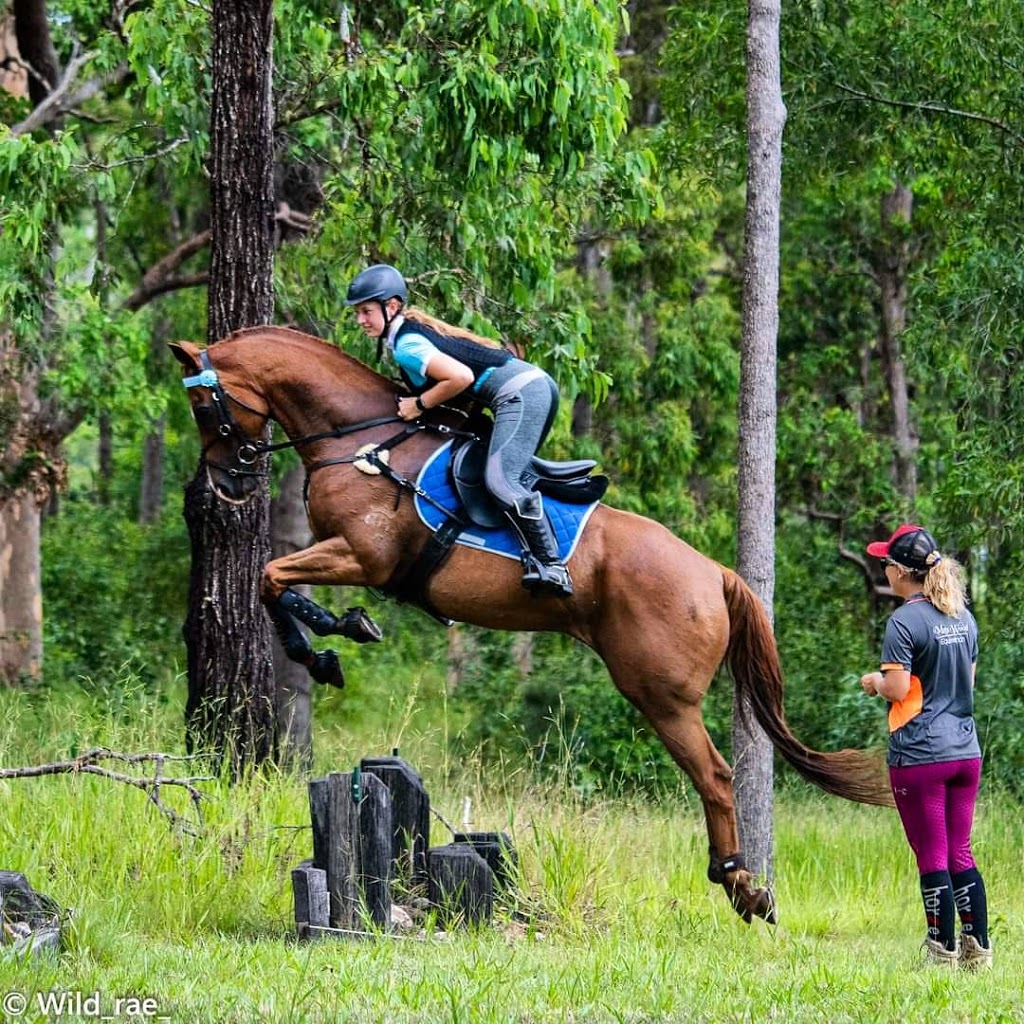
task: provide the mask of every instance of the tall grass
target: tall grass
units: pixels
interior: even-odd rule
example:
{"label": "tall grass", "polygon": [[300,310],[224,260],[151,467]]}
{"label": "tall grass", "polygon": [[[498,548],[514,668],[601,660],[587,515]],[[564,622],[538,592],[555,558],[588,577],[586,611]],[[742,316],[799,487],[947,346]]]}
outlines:
{"label": "tall grass", "polygon": [[[781,917],[778,927],[742,925],[719,888],[706,882],[706,838],[700,804],[683,788],[670,800],[587,800],[557,780],[540,786],[523,769],[486,767],[475,757],[452,759],[446,754],[444,717],[397,697],[371,730],[346,735],[338,707],[318,708],[318,770],[345,769],[363,756],[397,747],[423,775],[435,807],[457,826],[468,797],[473,828],[509,831],[520,858],[520,897],[514,906],[502,905],[492,925],[473,931],[360,941],[295,942],[289,870],[312,852],[304,779],[269,772],[232,787],[219,781],[205,783],[205,828],[198,838],[174,832],[139,791],[102,779],[66,775],[1,783],[0,868],[23,871],[34,885],[74,911],[61,955],[0,960],[0,990],[30,997],[24,1020],[47,1020],[34,1001],[40,992],[100,993],[108,1011],[117,997],[153,997],[158,1015],[176,1022],[526,1022],[960,1021],[1024,1021],[1021,901],[1017,893],[1024,833],[1020,808],[990,792],[980,807],[975,846],[990,889],[998,966],[989,976],[943,975],[918,969],[922,922],[913,863],[894,813],[798,791],[781,796],[776,807],[776,887]],[[6,766],[54,760],[99,744],[131,751],[180,749],[181,693],[141,690],[118,697],[0,693],[0,762]],[[432,841],[447,842],[447,827],[438,819]],[[439,684],[426,675],[425,691]]]}

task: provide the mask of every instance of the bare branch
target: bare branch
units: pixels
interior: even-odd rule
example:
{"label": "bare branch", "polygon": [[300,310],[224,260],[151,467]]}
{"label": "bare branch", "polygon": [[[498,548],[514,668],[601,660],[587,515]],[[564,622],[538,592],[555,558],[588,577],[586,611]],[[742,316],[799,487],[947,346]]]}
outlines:
{"label": "bare branch", "polygon": [[[92,774],[140,789],[173,826],[190,835],[198,835],[204,825],[201,807],[202,794],[195,783],[214,780],[214,776],[165,777],[163,773],[166,762],[197,761],[198,755],[187,756],[157,753],[125,754],[100,747],[92,749],[71,760],[17,768],[0,768],[0,779],[27,778],[61,774]],[[162,800],[161,789],[166,786],[180,787],[188,792],[196,817],[197,824],[190,823]],[[132,765],[153,765],[152,777],[119,772],[101,765],[102,761],[118,761]]]}
{"label": "bare branch", "polygon": [[183,136],[170,141],[164,146],[152,152],[115,161],[109,164],[103,164],[96,161],[90,161],[86,163],[73,165],[77,170],[96,169],[107,171],[113,168],[154,160],[171,152],[175,149],[192,140],[187,136]]}
{"label": "bare branch", "polygon": [[195,275],[191,278],[178,278],[179,284],[168,287],[167,282],[184,261],[208,245],[212,234],[211,230],[207,229],[182,243],[146,271],[139,286],[124,302],[123,307],[130,311],[136,311],[159,295],[176,288],[193,286],[207,282],[196,279],[201,275]]}
{"label": "bare branch", "polygon": [[935,103],[897,100],[874,94],[866,93],[840,83],[835,83],[838,89],[857,99],[900,108],[941,114],[979,122],[994,127],[1008,135],[1019,144],[1024,144],[1024,138],[1009,124],[996,118]]}
{"label": "bare branch", "polygon": [[[123,308],[132,312],[137,311],[159,296],[169,292],[209,284],[209,274],[204,271],[189,275],[174,274],[186,260],[210,244],[211,232],[208,228],[182,243],[146,271],[138,288],[123,302]],[[306,233],[311,229],[313,222],[312,218],[282,201],[278,204],[274,220],[295,232]]]}
{"label": "bare branch", "polygon": [[296,124],[308,119],[337,110],[342,105],[342,101],[339,97],[325,102],[313,108],[306,110],[300,110],[289,112],[276,122],[274,130],[279,130]]}
{"label": "bare branch", "polygon": [[14,126],[11,130],[13,137],[29,133],[49,123],[89,99],[107,85],[122,80],[128,73],[128,65],[122,65],[110,72],[84,83],[73,92],[71,90],[82,67],[96,55],[93,51],[76,56],[70,61],[57,87],[36,106],[25,120]]}

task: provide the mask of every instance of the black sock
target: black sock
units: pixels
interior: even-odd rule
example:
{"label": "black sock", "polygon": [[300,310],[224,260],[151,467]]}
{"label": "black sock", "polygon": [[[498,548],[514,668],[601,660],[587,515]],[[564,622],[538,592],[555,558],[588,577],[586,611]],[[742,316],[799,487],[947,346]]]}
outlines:
{"label": "black sock", "polygon": [[987,914],[987,901],[985,885],[982,877],[976,866],[951,876],[955,904],[959,914],[963,933],[971,935],[985,948],[989,947]]}
{"label": "black sock", "polygon": [[928,938],[941,944],[948,950],[956,949],[955,932],[955,923],[956,915],[950,874],[946,871],[924,873],[919,877],[927,924]]}

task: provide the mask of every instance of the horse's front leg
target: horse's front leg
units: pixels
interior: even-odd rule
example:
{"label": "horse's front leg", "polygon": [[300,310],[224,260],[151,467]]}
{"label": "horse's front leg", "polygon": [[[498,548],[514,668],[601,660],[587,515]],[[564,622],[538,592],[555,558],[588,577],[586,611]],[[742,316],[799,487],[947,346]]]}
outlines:
{"label": "horse's front leg", "polygon": [[307,626],[318,636],[342,636],[357,643],[378,642],[383,635],[366,610],[359,607],[350,608],[340,617],[293,589],[291,584],[305,584],[309,586],[345,586],[364,582],[364,571],[346,541],[341,538],[333,538],[267,563],[260,587],[260,595],[288,652],[290,643],[297,656],[292,659],[306,664],[307,653],[296,638],[296,632],[306,645],[307,640],[292,622],[293,632],[285,621],[294,617]]}
{"label": "horse's front leg", "polygon": [[336,652],[331,649],[316,653],[305,633],[300,629],[295,619],[282,605],[279,599],[266,604],[267,611],[288,658],[305,666],[313,679],[317,682],[341,688],[345,685],[344,673]]}

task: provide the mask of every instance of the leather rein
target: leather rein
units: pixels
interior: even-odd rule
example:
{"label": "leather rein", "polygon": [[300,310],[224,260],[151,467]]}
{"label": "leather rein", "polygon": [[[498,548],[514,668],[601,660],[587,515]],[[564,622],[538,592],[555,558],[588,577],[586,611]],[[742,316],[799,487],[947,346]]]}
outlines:
{"label": "leather rein", "polygon": [[[182,378],[184,388],[204,387],[210,390],[219,422],[218,437],[205,444],[200,454],[200,464],[212,466],[233,477],[262,475],[263,470],[257,466],[258,460],[275,452],[327,439],[338,438],[390,423],[403,423],[401,431],[364,452],[341,457],[320,460],[307,466],[304,488],[304,502],[308,501],[309,480],[313,472],[331,465],[350,464],[364,459],[401,488],[411,491],[442,510],[448,513],[413,481],[394,471],[378,454],[397,446],[423,430],[431,430],[443,436],[473,438],[478,435],[441,424],[417,420],[409,422],[396,415],[373,418],[273,444],[264,438],[254,439],[245,433],[230,409],[231,402],[268,422],[274,419],[269,412],[257,409],[232,394],[223,384],[205,349],[199,353],[202,370],[199,374]],[[227,466],[208,457],[209,450],[220,439],[232,436],[240,440],[234,456],[236,465]]]}

